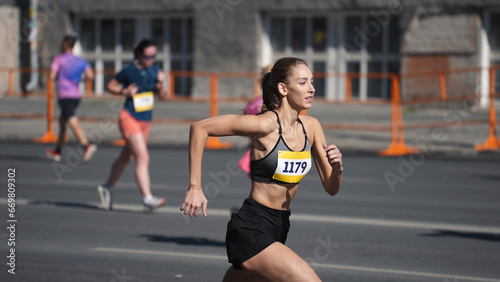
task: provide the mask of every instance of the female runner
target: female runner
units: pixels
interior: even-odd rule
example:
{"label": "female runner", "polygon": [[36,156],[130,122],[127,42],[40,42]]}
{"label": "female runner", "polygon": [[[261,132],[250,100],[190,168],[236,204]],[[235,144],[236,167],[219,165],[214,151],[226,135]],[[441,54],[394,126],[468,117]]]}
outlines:
{"label": "female runner", "polygon": [[245,200],[240,210],[232,216],[227,228],[226,241],[228,260],[232,265],[226,273],[223,281],[254,281],[261,280],[280,281],[284,279],[288,281],[320,281],[313,269],[291,249],[284,245],[290,225],[289,220],[291,203],[298,189],[298,184],[311,168],[313,158],[324,188],[327,193],[333,196],[339,191],[342,179],[342,155],[335,145],[327,145],[324,133],[318,120],[309,116],[299,116],[301,111],[310,109],[314,98],[313,76],[305,61],[297,58],[282,58],[275,63],[271,71],[265,75],[262,82],[264,106],[263,112],[259,115],[223,115],[195,122],[191,125],[189,160],[190,184],[184,200],[180,208],[185,215],[197,216],[200,211],[207,217],[207,200],[202,190],[201,178],[202,156],[206,140],[210,136],[224,136],[237,135],[250,137],[251,143],[251,172],[252,186],[249,197]]}

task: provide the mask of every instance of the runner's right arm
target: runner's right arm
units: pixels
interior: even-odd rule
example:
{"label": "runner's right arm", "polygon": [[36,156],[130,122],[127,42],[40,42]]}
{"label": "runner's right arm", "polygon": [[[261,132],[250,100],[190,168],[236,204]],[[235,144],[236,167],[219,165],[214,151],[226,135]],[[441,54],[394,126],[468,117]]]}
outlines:
{"label": "runner's right arm", "polygon": [[258,116],[250,115],[222,115],[195,122],[191,126],[190,131],[189,154],[189,169],[190,181],[188,190],[180,209],[185,215],[196,216],[201,209],[204,216],[207,216],[207,200],[202,190],[201,178],[202,158],[206,142],[209,136],[219,137],[220,136],[230,136],[234,135],[245,136],[250,136],[254,134],[266,134],[275,129],[276,123],[273,119],[263,115]]}
{"label": "runner's right arm", "polygon": [[114,78],[112,79],[111,79],[107,85],[107,89],[111,94],[116,95],[128,96],[132,96],[136,94],[138,90],[138,88],[135,83],[130,85],[126,88],[122,88],[119,82]]}

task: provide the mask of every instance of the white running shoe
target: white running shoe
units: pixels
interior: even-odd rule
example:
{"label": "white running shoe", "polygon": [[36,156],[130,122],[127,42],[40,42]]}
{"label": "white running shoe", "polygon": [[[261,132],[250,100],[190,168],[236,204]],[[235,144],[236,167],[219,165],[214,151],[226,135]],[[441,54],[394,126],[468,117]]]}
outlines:
{"label": "white running shoe", "polygon": [[111,210],[112,208],[112,191],[104,185],[99,185],[97,188],[99,196],[100,196],[101,204],[104,210]]}
{"label": "white running shoe", "polygon": [[86,147],[85,146],[84,153],[82,158],[82,162],[86,162],[90,161],[93,156],[97,150],[97,146],[89,143]]}
{"label": "white running shoe", "polygon": [[149,201],[145,201],[143,202],[144,212],[151,212],[164,205],[166,201],[164,198],[156,197],[158,196],[153,196]]}
{"label": "white running shoe", "polygon": [[46,156],[51,159],[57,162],[60,162],[61,160],[61,153],[56,151],[57,150],[48,149],[46,152]]}

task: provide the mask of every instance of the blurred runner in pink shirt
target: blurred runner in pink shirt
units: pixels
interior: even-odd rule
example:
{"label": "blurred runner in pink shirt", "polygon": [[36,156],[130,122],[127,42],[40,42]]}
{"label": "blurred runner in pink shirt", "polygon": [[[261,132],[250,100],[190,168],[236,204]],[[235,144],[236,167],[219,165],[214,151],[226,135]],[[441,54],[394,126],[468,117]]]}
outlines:
{"label": "blurred runner in pink shirt", "polygon": [[72,36],[65,36],[62,43],[62,54],[55,57],[51,66],[50,77],[51,81],[57,79],[58,104],[60,109],[61,115],[59,120],[60,126],[60,130],[56,147],[53,151],[52,149],[47,150],[46,155],[55,161],[60,161],[62,148],[66,134],[66,123],[68,123],[78,140],[83,149],[82,162],[86,162],[90,160],[97,149],[96,145],[90,143],[80,125],[75,112],[81,100],[81,95],[79,89],[79,84],[83,73],[88,81],[94,79],[94,73],[87,61],[72,54],[73,47],[76,42],[76,38]]}
{"label": "blurred runner in pink shirt", "polygon": [[92,71],[89,63],[85,60],[76,56],[71,52],[65,52],[56,56],[53,61],[51,67],[51,71],[58,74],[57,81],[58,99],[80,99],[81,97],[79,86],[82,74],[88,70]]}

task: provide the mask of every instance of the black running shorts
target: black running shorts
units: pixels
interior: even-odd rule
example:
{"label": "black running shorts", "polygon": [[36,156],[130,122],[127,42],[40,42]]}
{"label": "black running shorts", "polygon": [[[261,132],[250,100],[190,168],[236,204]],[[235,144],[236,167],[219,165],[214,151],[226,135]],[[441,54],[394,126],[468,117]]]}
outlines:
{"label": "black running shorts", "polygon": [[231,219],[228,224],[226,236],[226,245],[228,260],[232,264],[234,269],[241,270],[242,268],[241,264],[252,257],[259,253],[273,243],[278,242],[285,243],[290,226],[289,218],[290,216],[290,211],[277,210],[265,206],[251,199],[246,199],[241,208],[237,213],[232,214]]}
{"label": "black running shorts", "polygon": [[81,100],[82,99],[58,99],[58,104],[60,108],[61,113],[61,117],[65,119],[68,119],[75,115],[76,108],[77,108]]}

